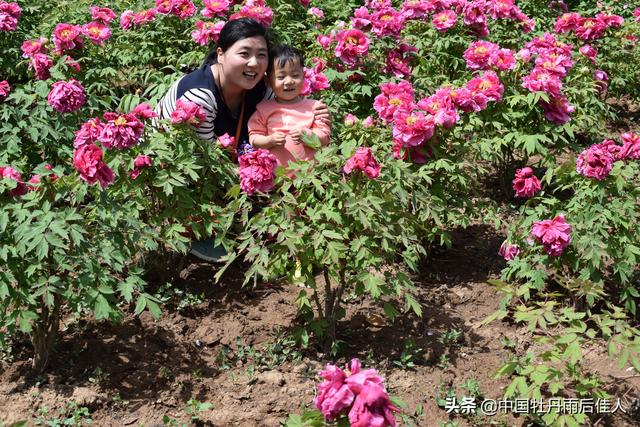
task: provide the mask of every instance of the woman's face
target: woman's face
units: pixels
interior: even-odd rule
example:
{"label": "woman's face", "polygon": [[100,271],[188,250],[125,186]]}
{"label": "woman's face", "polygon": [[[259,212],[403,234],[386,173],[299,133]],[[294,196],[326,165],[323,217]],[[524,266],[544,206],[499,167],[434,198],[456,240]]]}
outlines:
{"label": "woman's face", "polygon": [[221,64],[225,78],[225,84],[231,84],[239,87],[245,90],[249,90],[255,87],[258,82],[263,78],[268,65],[268,51],[266,42],[264,38],[260,36],[254,36],[237,41],[224,52],[219,47],[218,52],[218,63]]}

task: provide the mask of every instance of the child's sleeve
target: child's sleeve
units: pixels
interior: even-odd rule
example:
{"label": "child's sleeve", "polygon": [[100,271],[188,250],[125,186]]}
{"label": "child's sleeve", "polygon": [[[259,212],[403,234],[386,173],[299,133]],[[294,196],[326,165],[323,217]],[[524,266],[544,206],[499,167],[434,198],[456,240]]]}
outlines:
{"label": "child's sleeve", "polygon": [[248,122],[249,142],[253,145],[256,136],[267,136],[268,133],[267,128],[266,118],[261,109],[257,108],[250,118]]}
{"label": "child's sleeve", "polygon": [[312,124],[311,130],[319,139],[322,145],[325,146],[329,144],[330,132],[330,127],[322,121],[318,120],[314,120]]}

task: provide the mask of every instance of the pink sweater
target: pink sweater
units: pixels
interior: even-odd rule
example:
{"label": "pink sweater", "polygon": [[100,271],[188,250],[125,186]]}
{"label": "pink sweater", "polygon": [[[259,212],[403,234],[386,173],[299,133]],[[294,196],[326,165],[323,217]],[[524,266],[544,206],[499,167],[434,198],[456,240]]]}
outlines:
{"label": "pink sweater", "polygon": [[[311,130],[319,139],[323,146],[329,144],[330,128],[322,122],[314,120],[313,106],[319,101],[309,99],[305,99],[289,104],[281,104],[273,99],[263,101],[258,104],[255,112],[251,117],[248,123],[249,135],[249,141],[253,144],[253,136],[258,135],[267,136],[279,131],[286,134],[295,129],[303,128]],[[268,149],[277,159],[279,165],[286,167],[290,161],[309,160],[314,158],[315,150],[306,146],[304,143],[296,144],[287,136],[284,146],[274,147]]]}

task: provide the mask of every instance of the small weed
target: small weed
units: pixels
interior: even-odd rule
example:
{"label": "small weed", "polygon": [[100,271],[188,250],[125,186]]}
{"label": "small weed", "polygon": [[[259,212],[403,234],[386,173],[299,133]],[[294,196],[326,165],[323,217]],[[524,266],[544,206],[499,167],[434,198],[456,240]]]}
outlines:
{"label": "small weed", "polygon": [[88,408],[79,406],[76,402],[68,402],[65,407],[60,410],[56,416],[49,418],[51,415],[48,407],[44,406],[40,407],[39,414],[34,423],[36,425],[44,425],[49,427],[70,426],[83,426],[93,423]]}
{"label": "small weed", "polygon": [[100,384],[104,382],[108,377],[108,374],[100,367],[96,367],[91,374],[88,380],[92,383],[95,384]]}
{"label": "small weed", "polygon": [[412,369],[416,367],[415,361],[419,360],[422,349],[417,347],[416,343],[412,340],[406,340],[402,351],[398,360],[394,360],[393,364],[403,369]]}
{"label": "small weed", "polygon": [[158,374],[160,377],[161,378],[165,380],[170,380],[172,377],[173,379],[173,374],[170,368],[166,367],[167,366],[162,366],[159,370]]}
{"label": "small weed", "polygon": [[449,365],[450,361],[449,357],[445,354],[441,354],[439,359],[438,366],[439,367],[442,369],[446,369]]}
{"label": "small weed", "polygon": [[190,399],[187,403],[188,406],[186,407],[185,412],[190,416],[192,421],[200,421],[200,414],[205,411],[209,410],[212,406],[212,404],[207,402],[201,402],[195,399]]}
{"label": "small weed", "polygon": [[479,382],[474,379],[470,379],[466,381],[460,386],[464,389],[469,392],[469,396],[477,399],[481,399],[483,397],[483,393],[480,389]]}
{"label": "small weed", "polygon": [[200,368],[196,368],[191,371],[191,375],[192,379],[197,380],[202,378],[203,377],[203,373],[201,369]]}
{"label": "small weed", "polygon": [[454,328],[450,330],[446,331],[441,334],[438,339],[445,347],[450,348],[458,345],[462,340],[462,333]]}

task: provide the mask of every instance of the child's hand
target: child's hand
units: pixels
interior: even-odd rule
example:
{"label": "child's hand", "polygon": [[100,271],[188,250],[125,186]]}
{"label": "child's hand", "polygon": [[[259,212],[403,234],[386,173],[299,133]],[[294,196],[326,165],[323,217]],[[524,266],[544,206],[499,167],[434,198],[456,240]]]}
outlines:
{"label": "child's hand", "polygon": [[271,140],[272,146],[282,146],[285,144],[286,140],[286,136],[287,135],[282,132],[275,132],[270,136]]}
{"label": "child's hand", "polygon": [[289,136],[291,137],[292,143],[293,141],[296,145],[303,142],[301,138],[302,135],[308,133],[308,130],[304,128],[298,128],[300,129],[295,129],[289,132]]}

